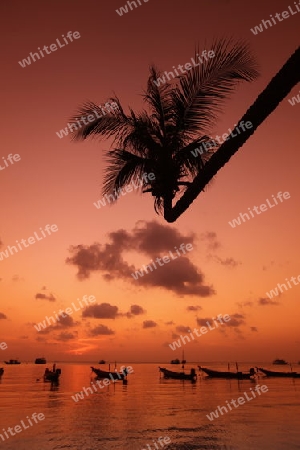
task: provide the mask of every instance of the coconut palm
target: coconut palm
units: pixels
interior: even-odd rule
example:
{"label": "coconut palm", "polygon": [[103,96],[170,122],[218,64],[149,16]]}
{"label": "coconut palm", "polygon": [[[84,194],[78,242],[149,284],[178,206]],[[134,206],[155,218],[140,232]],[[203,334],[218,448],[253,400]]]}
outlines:
{"label": "coconut palm", "polygon": [[[167,222],[174,222],[188,207],[213,178],[218,171],[243,144],[254,131],[273,110],[299,80],[296,75],[296,65],[299,60],[299,51],[286,64],[241,120],[252,122],[253,127],[240,135],[195,157],[192,153],[202,144],[211,142],[210,132],[215,124],[224,102],[240,81],[252,81],[258,76],[257,65],[246,43],[223,40],[212,45],[215,56],[169,83],[157,83],[162,74],[153,66],[150,67],[150,74],[146,90],[143,95],[147,110],[136,113],[129,107],[129,114],[125,113],[118,98],[111,98],[110,102],[115,102],[118,108],[77,130],[73,139],[85,139],[89,137],[109,138],[113,137],[113,149],[106,153],[108,164],[103,187],[103,195],[115,195],[116,201],[118,191],[136,179],[142,179],[143,173],[154,173],[154,180],[143,177],[142,192],[151,192],[155,200],[154,204],[156,212],[163,213]],[[75,124],[79,117],[86,117],[95,111],[100,113],[100,108],[92,102],[88,102],[81,106],[71,122]],[[281,78],[287,75],[287,82]],[[172,203],[177,200],[175,207]]]}

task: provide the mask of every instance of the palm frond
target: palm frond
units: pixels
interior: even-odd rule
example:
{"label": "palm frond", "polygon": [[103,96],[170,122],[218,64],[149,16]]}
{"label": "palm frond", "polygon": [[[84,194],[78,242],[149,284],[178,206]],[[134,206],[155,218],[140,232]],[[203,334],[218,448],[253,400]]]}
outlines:
{"label": "palm frond", "polygon": [[87,124],[82,126],[78,129],[76,131],[73,136],[73,140],[83,140],[89,137],[108,138],[114,136],[114,141],[121,141],[126,137],[133,127],[132,119],[125,114],[118,99],[109,99],[118,105],[118,109],[110,112],[103,111],[107,114],[103,115],[101,107],[90,101],[84,103],[78,110],[74,116],[70,119],[70,123],[78,127],[78,122],[82,117],[86,120],[89,115],[94,115],[95,119]]}
{"label": "palm frond", "polygon": [[[115,150],[107,152],[106,159],[108,161],[109,165],[106,172],[103,185],[103,195],[108,194],[112,194],[115,190],[117,191],[136,179],[142,179],[142,174],[151,172],[151,160],[142,157],[134,154],[123,149],[115,149]],[[144,185],[147,186],[146,182]]]}
{"label": "palm frond", "polygon": [[[234,89],[237,83],[241,81],[251,81],[258,76],[257,65],[254,58],[251,53],[247,44],[241,41],[236,43],[229,41],[222,40],[214,43],[211,48],[215,56],[194,67],[185,74],[179,77],[179,84],[173,89],[172,96],[177,129],[186,137],[195,137],[196,134],[204,134],[211,130],[223,105],[224,101]],[[195,53],[195,62],[197,58],[197,50]]]}
{"label": "palm frond", "polygon": [[147,84],[147,89],[143,96],[146,103],[150,106],[151,112],[151,119],[155,121],[158,125],[160,129],[161,133],[161,143],[165,146],[165,140],[167,137],[166,128],[172,119],[172,114],[173,104],[171,94],[171,88],[169,84],[164,84],[160,86],[155,85],[155,81],[161,76],[158,70],[153,64],[150,69],[150,75]]}
{"label": "palm frond", "polygon": [[[187,174],[193,178],[202,170],[211,157],[217,150],[219,146],[216,146],[207,150],[203,150],[203,143],[204,144],[211,143],[212,139],[208,136],[205,135],[189,144],[175,153],[174,160],[176,164],[182,167],[187,173]],[[195,157],[192,152],[199,148],[203,151]]]}

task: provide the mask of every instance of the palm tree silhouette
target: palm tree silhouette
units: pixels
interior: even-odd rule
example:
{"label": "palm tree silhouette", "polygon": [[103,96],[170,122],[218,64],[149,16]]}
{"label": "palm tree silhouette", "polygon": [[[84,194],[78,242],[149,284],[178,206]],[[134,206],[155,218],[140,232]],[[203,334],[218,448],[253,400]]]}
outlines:
{"label": "palm tree silhouette", "polygon": [[[175,222],[205,188],[217,173],[242,146],[300,80],[300,46],[284,65],[237,124],[233,131],[237,136],[222,143],[196,157],[191,153],[201,145],[213,141],[209,135],[224,102],[240,81],[253,81],[258,75],[257,64],[246,43],[221,40],[212,45],[215,56],[188,71],[172,82],[161,84],[155,83],[162,74],[151,65],[147,88],[143,96],[149,111],[144,110],[136,114],[130,107],[130,114],[126,115],[117,97],[109,99],[118,105],[118,109],[78,129],[73,136],[76,141],[90,137],[113,138],[114,149],[107,152],[106,157],[109,164],[104,178],[103,195],[112,195],[130,183],[136,178],[142,179],[143,173],[153,173],[155,177],[152,181],[143,177],[142,192],[151,192],[155,199],[154,207],[157,213],[163,213],[165,220],[170,223]],[[79,117],[84,117],[96,112],[100,113],[100,107],[90,101],[81,106],[71,122],[75,124]],[[237,135],[239,126],[242,121],[252,123],[252,127]],[[175,198],[176,204],[172,206]]]}

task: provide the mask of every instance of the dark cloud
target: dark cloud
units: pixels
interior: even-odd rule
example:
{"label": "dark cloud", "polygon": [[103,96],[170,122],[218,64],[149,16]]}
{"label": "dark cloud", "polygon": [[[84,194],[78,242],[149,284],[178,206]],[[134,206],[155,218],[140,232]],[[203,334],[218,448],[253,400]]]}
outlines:
{"label": "dark cloud", "polygon": [[[236,328],[240,326],[245,324],[245,316],[241,314],[237,313],[233,314],[230,314],[230,320],[227,322],[223,322],[226,327],[229,327]],[[213,318],[197,318],[197,324],[200,326],[207,326],[207,321],[213,328],[215,325],[215,321],[214,323]],[[220,328],[221,325],[222,326],[218,320],[216,320],[216,321]]]}
{"label": "dark cloud", "polygon": [[[176,229],[166,225],[162,225],[154,221],[149,222],[139,221],[130,233],[122,229],[108,234],[109,242],[102,245],[95,243],[89,246],[80,245],[72,246],[69,250],[71,256],[66,259],[66,263],[77,266],[78,270],[77,277],[81,280],[89,278],[92,272],[100,272],[107,281],[118,279],[124,279],[139,286],[148,287],[160,287],[174,292],[180,295],[196,295],[202,297],[212,296],[215,292],[212,286],[206,285],[204,281],[204,276],[186,256],[177,256],[174,247],[189,243],[194,244],[195,234],[184,236]],[[143,275],[135,280],[132,276],[138,269],[124,260],[123,253],[129,251],[143,253],[149,257],[155,259],[160,256],[169,256],[170,262],[160,266],[156,261],[157,269],[148,266],[147,274],[144,267]],[[173,251],[174,259],[170,259],[170,251]],[[151,258],[148,263],[151,264]]]}
{"label": "dark cloud", "polygon": [[177,326],[176,329],[176,331],[182,333],[186,333],[191,332],[191,328],[187,326]]}
{"label": "dark cloud", "polygon": [[152,328],[157,326],[157,323],[152,320],[145,320],[143,323],[143,328]]}
{"label": "dark cloud", "polygon": [[217,256],[215,256],[213,257],[215,261],[224,266],[226,266],[232,268],[237,267],[235,266],[241,265],[241,262],[234,260],[234,258],[230,257],[225,258],[227,259],[223,259]]}
{"label": "dark cloud", "polygon": [[210,325],[213,325],[213,321],[211,317],[209,318],[197,318],[196,320],[198,325],[201,326],[206,326],[207,328],[207,323],[208,321]]}
{"label": "dark cloud", "polygon": [[280,305],[280,303],[267,298],[259,298],[258,303],[259,306],[277,305],[276,306]]}
{"label": "dark cloud", "polygon": [[236,328],[240,326],[245,324],[245,316],[242,314],[237,313],[235,314],[230,314],[230,319],[227,323],[226,321],[226,326]]}
{"label": "dark cloud", "polygon": [[111,329],[104,325],[101,324],[90,330],[89,331],[89,335],[93,337],[101,335],[112,335],[116,333]]}
{"label": "dark cloud", "polygon": [[166,264],[139,278],[135,282],[145,287],[160,287],[174,292],[179,295],[196,295],[200,297],[207,297],[212,296],[215,292],[212,287],[204,284],[204,276],[188,258],[181,257]]}
{"label": "dark cloud", "polygon": [[202,310],[202,307],[200,306],[189,306],[185,309],[187,309],[187,311],[197,311]]}
{"label": "dark cloud", "polygon": [[46,301],[55,302],[56,300],[57,299],[53,296],[52,292],[50,295],[48,295],[40,293],[38,293],[35,295],[35,299],[48,300]]}
{"label": "dark cloud", "polygon": [[207,231],[209,232],[202,233],[200,237],[200,239],[206,242],[207,244],[207,249],[210,250],[216,250],[221,247],[221,243],[217,240],[217,235],[215,232],[211,232]]}
{"label": "dark cloud", "polygon": [[70,332],[62,331],[59,335],[55,336],[55,339],[61,341],[67,341],[75,339],[77,339],[78,335],[78,332]]}
{"label": "dark cloud", "polygon": [[175,339],[180,338],[180,335],[177,334],[173,332],[171,337],[173,338],[171,339]]}
{"label": "dark cloud", "polygon": [[3,313],[0,312],[0,319],[7,319],[7,316]]}
{"label": "dark cloud", "polygon": [[237,305],[242,308],[243,307],[251,307],[255,304],[251,301],[247,301],[243,302],[237,302]]}
{"label": "dark cloud", "polygon": [[257,327],[252,326],[251,328],[250,326],[250,330],[253,332],[258,332],[258,331]]}
{"label": "dark cloud", "polygon": [[[80,322],[74,320],[71,316],[64,313],[65,317],[59,315],[60,320],[55,323],[56,324],[51,325],[46,328],[36,332],[41,335],[44,334],[44,335],[49,334],[54,331],[59,331],[65,329],[74,327],[80,324]],[[52,317],[56,318],[57,317],[53,316]],[[51,316],[49,316],[49,320],[50,318]]]}
{"label": "dark cloud", "polygon": [[118,307],[116,306],[111,305],[108,303],[103,303],[99,304],[91,305],[84,309],[82,313],[82,317],[90,317],[100,319],[115,319],[118,315]]}
{"label": "dark cloud", "polygon": [[137,315],[141,315],[146,313],[146,312],[141,306],[137,305],[131,305],[129,314],[136,316]]}

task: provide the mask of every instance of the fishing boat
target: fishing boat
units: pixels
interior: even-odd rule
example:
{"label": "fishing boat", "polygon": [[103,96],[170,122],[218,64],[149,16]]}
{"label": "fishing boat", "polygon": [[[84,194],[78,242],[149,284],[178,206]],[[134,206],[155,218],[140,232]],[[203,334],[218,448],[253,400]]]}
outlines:
{"label": "fishing boat", "polygon": [[16,359],[10,359],[9,361],[5,361],[4,360],[5,364],[12,365],[17,365],[22,364]]}
{"label": "fishing boat", "polygon": [[126,368],[121,372],[113,372],[103,371],[103,370],[92,367],[91,366],[92,372],[93,372],[98,376],[96,377],[102,379],[106,378],[109,379],[109,378],[115,381],[116,380],[125,380],[127,377],[128,372],[127,372]]}
{"label": "fishing boat", "polygon": [[250,379],[255,376],[256,373],[254,368],[250,368],[249,374],[248,372],[244,373],[240,371],[235,372],[225,371],[218,371],[198,366],[200,370],[210,377],[214,378],[233,379]]}
{"label": "fishing boat", "polygon": [[174,359],[173,361],[172,359],[170,363],[173,364],[180,364],[180,360],[178,359]]}
{"label": "fishing boat", "polygon": [[275,359],[272,364],[275,365],[286,365],[289,363],[285,361],[286,360],[280,359]]}
{"label": "fishing boat", "polygon": [[0,377],[3,375],[4,371],[4,369],[2,368],[0,368]]}
{"label": "fishing boat", "polygon": [[165,379],[174,379],[185,380],[196,381],[197,377],[197,375],[195,369],[192,368],[189,374],[187,373],[181,372],[177,372],[171,371],[165,368],[159,367],[159,371],[162,373],[163,373]]}
{"label": "fishing boat", "polygon": [[271,377],[296,378],[300,378],[300,373],[298,373],[294,371],[287,372],[283,372],[267,370],[262,368],[258,368],[258,370],[266,375],[266,376]]}
{"label": "fishing boat", "polygon": [[99,364],[104,364],[107,362],[105,360],[101,359],[99,362]]}
{"label": "fishing boat", "polygon": [[53,367],[52,371],[47,368],[45,369],[44,376],[44,382],[48,382],[57,383],[61,374],[61,369],[57,368],[56,370],[56,364],[54,364]]}
{"label": "fishing boat", "polygon": [[42,358],[36,358],[35,360],[35,364],[46,364],[46,360],[43,356]]}

